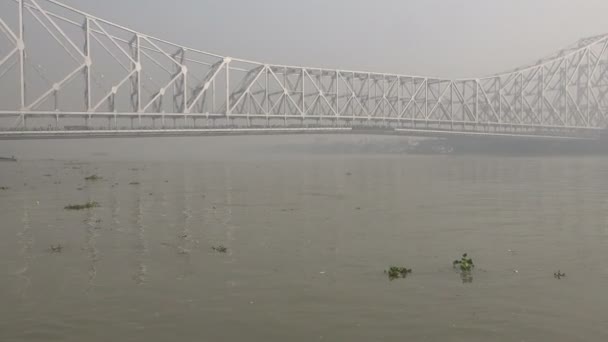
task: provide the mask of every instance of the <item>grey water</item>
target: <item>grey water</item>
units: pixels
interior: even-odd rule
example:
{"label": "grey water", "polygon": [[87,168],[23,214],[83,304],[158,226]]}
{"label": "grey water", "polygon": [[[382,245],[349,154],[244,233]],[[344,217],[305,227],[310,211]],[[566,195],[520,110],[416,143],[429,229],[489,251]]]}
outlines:
{"label": "grey water", "polygon": [[[2,141],[0,155],[15,155],[19,161],[0,164],[0,224],[0,341],[531,341],[608,341],[608,158],[600,156],[484,155],[409,155],[397,153],[319,153],[285,147],[285,140],[294,145],[327,143],[327,137],[218,137],[198,138]],[[470,283],[464,283],[451,262],[467,251],[476,264]],[[389,281],[383,270],[392,265],[413,268],[408,278]],[[81,211],[63,210],[66,205],[97,201],[100,207]],[[218,253],[211,248],[222,244],[228,253]],[[558,280],[552,274],[559,270],[567,275]],[[102,180],[84,181],[90,175],[99,175]],[[62,245],[61,252],[52,252],[51,246]]]}

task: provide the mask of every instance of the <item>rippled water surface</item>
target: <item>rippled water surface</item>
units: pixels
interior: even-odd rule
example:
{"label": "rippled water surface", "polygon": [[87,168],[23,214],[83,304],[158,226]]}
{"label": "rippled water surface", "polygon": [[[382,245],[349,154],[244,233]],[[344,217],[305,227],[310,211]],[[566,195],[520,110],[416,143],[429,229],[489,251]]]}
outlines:
{"label": "rippled water surface", "polygon": [[[608,159],[589,157],[495,157],[483,156],[315,155],[302,153],[285,158],[260,154],[240,158],[200,156],[170,160],[139,159],[132,161],[98,141],[95,146],[100,153],[86,158],[65,152],[59,160],[45,160],[39,156],[13,163],[0,163],[0,194],[0,341],[469,341],[608,341]],[[464,284],[450,262],[466,251],[476,262],[472,283]],[[415,270],[406,279],[389,281],[383,272],[389,265],[404,265]],[[82,211],[66,211],[64,205],[97,201],[101,207]],[[167,139],[162,144],[164,149],[184,150]],[[217,244],[228,247],[226,255],[212,251]],[[97,181],[83,180],[94,173],[104,178]],[[553,273],[560,269],[567,277],[555,280]],[[52,253],[50,246],[61,244],[61,252]]]}

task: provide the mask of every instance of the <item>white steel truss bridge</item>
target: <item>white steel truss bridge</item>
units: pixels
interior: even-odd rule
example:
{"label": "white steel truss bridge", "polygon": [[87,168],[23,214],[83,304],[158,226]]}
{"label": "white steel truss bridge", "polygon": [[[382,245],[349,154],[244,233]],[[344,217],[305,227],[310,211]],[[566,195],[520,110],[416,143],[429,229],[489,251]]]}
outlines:
{"label": "white steel truss bridge", "polygon": [[92,15],[53,0],[0,0],[0,136],[47,134],[111,134],[119,132],[218,132],[309,132],[369,129],[377,131],[556,137],[596,137],[606,128],[608,120],[608,34],[587,38],[570,47],[522,68],[482,78],[448,79],[380,73],[269,64],[217,55],[153,37]]}

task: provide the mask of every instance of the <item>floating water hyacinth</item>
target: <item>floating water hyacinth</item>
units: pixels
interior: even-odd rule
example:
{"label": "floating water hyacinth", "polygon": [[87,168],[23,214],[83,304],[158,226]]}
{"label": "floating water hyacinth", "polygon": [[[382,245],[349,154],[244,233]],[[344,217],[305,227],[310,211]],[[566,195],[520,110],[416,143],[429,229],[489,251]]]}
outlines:
{"label": "floating water hyacinth", "polygon": [[87,177],[85,177],[86,182],[87,181],[95,181],[102,180],[103,178],[95,174],[92,175]]}
{"label": "floating water hyacinth", "polygon": [[50,249],[51,253],[61,253],[63,249],[63,246],[60,244],[56,245],[51,245]]}
{"label": "floating water hyacinth", "polygon": [[98,202],[92,201],[91,201],[84,204],[75,204],[69,205],[64,207],[65,210],[81,210],[95,208],[100,206]]}
{"label": "floating water hyacinth", "polygon": [[213,250],[220,253],[226,253],[228,249],[224,246],[223,245],[219,245],[217,246],[213,246],[212,249]]}
{"label": "floating water hyacinth", "polygon": [[460,260],[453,261],[453,267],[459,269],[462,282],[465,283],[472,283],[473,277],[471,271],[475,266],[473,262],[472,258],[468,257],[468,253],[464,253]]}
{"label": "floating water hyacinth", "polygon": [[466,272],[470,272],[475,266],[472,259],[468,257],[468,253],[464,253],[461,258],[460,260],[455,260],[453,263],[453,267],[459,267],[461,271]]}
{"label": "floating water hyacinth", "polygon": [[383,272],[388,275],[389,279],[392,280],[401,278],[405,278],[408,274],[412,273],[412,269],[409,269],[405,267],[400,267],[392,266],[388,269]]}

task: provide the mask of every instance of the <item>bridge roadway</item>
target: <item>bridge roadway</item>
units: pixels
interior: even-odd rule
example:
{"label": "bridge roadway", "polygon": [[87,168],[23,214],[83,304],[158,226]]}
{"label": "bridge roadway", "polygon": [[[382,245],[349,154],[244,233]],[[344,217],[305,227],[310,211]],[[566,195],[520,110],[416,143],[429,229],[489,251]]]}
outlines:
{"label": "bridge roadway", "polygon": [[453,137],[488,138],[498,137],[510,140],[533,141],[598,141],[602,136],[601,132],[586,132],[582,134],[574,132],[570,135],[563,135],[562,131],[557,134],[535,134],[492,132],[460,131],[429,129],[399,128],[387,127],[222,127],[220,128],[180,128],[158,129],[123,129],[57,130],[28,130],[0,131],[0,140],[62,139],[118,138],[155,137],[202,136],[269,135],[306,134],[350,134],[373,135],[388,135],[445,138]]}

